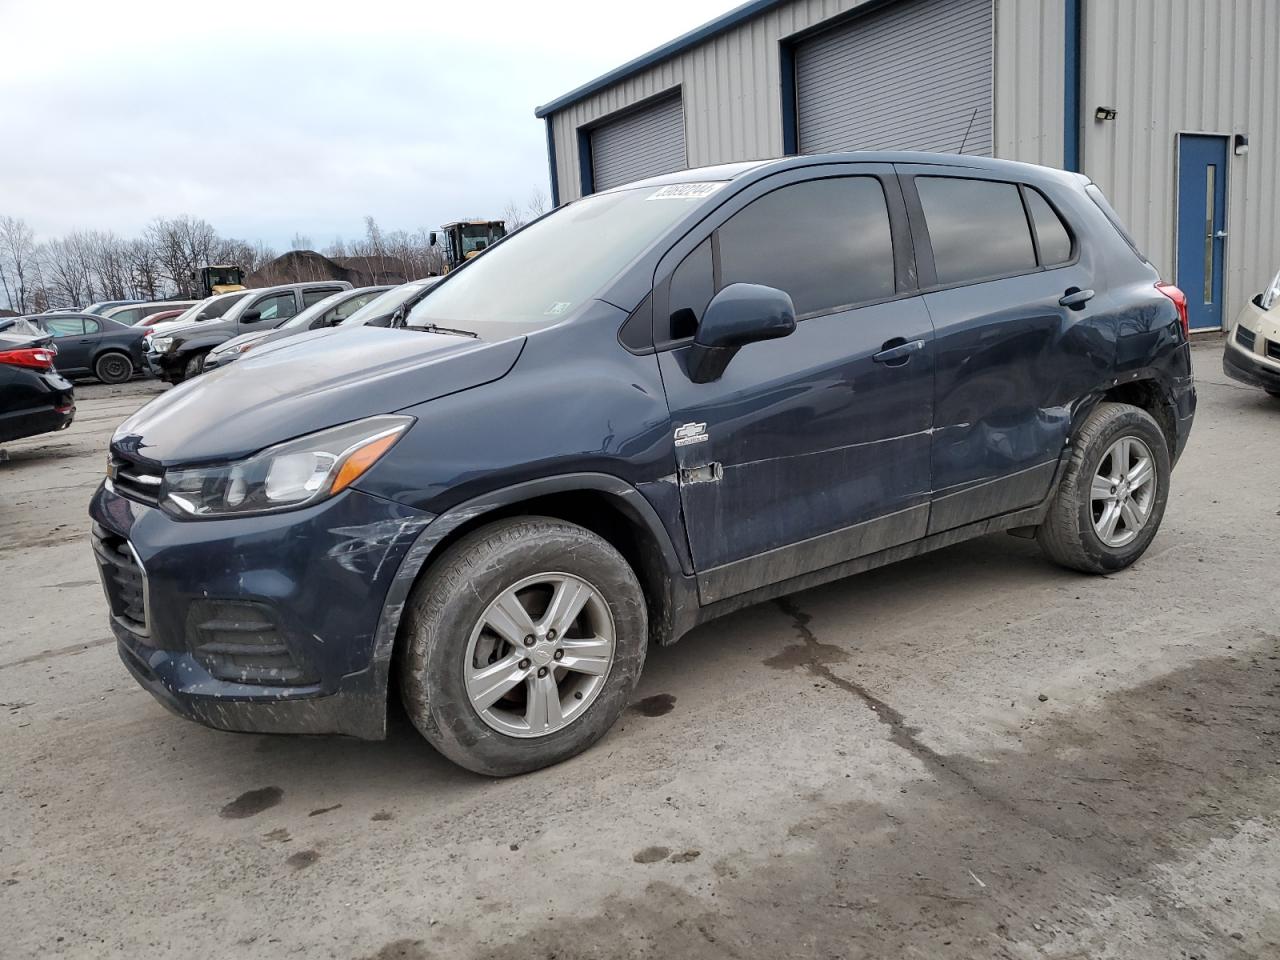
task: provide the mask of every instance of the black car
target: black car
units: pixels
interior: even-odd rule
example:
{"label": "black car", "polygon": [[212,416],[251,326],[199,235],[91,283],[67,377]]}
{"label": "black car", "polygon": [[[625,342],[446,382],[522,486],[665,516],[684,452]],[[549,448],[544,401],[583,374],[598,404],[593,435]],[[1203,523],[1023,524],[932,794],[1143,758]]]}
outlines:
{"label": "black car", "polygon": [[671,644],[697,624],[735,609],[996,531],[1034,538],[1057,564],[1092,574],[1116,573],[1140,558],[1156,536],[1195,410],[1185,299],[1130,243],[1098,188],[1081,175],[982,157],[914,153],[843,153],[685,170],[561,205],[444,277],[392,327],[314,331],[256,349],[216,376],[174,389],[134,414],[112,437],[110,473],[89,507],[120,655],[139,683],[179,713],[220,729],[383,736],[389,697],[398,693],[419,731],[456,763],[493,776],[529,771],[570,757],[604,735],[629,701],[651,643]]}
{"label": "black car", "polygon": [[54,369],[55,351],[47,334],[21,319],[0,320],[0,443],[67,428],[74,419],[75,409],[73,385]]}
{"label": "black car", "polygon": [[134,327],[105,317],[83,314],[34,315],[25,319],[51,335],[57,347],[57,368],[61,373],[76,377],[93,377],[106,384],[122,383],[145,370],[144,347],[146,328]]}

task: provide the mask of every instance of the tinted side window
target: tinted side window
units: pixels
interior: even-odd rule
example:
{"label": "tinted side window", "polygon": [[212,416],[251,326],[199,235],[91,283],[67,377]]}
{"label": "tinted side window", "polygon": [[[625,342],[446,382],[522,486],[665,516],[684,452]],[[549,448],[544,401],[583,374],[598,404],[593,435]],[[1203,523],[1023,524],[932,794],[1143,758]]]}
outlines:
{"label": "tinted side window", "polygon": [[56,338],[69,336],[82,335],[84,331],[84,323],[79,317],[69,317],[67,318],[53,318],[46,321],[46,326],[49,333]]}
{"label": "tinted side window", "polygon": [[941,177],[916,177],[914,181],[924,213],[933,252],[938,284],[967,282],[1036,269],[1037,265],[1026,215],[1016,186],[1008,183]]}
{"label": "tinted side window", "polygon": [[669,297],[670,319],[669,339],[678,340],[693,336],[702,313],[714,294],[714,283],[711,239],[708,238],[686,257],[672,274]]}
{"label": "tinted side window", "polygon": [[264,298],[251,308],[259,311],[261,320],[265,321],[286,319],[292,316],[297,312],[296,300],[292,291]]}
{"label": "tinted side window", "polygon": [[338,292],[338,289],[327,288],[303,290],[303,302],[304,306],[310,306]]}
{"label": "tinted side window", "polygon": [[844,306],[892,296],[896,289],[888,208],[880,181],[871,177],[846,177],[800,183],[777,189],[747,206],[719,229],[720,286],[742,281],[772,286],[790,293],[798,316],[826,313]]}
{"label": "tinted side window", "polygon": [[1072,243],[1070,235],[1063,221],[1041,193],[1034,188],[1024,187],[1024,196],[1038,241],[1041,265],[1050,266],[1063,263],[1071,259]]}

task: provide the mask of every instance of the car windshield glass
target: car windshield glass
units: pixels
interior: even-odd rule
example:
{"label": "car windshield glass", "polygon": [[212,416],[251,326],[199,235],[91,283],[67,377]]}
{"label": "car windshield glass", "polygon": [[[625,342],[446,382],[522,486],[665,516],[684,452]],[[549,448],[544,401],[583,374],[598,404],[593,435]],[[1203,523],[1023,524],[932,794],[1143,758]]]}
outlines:
{"label": "car windshield glass", "polygon": [[366,304],[341,323],[342,327],[362,326],[393,311],[430,284],[420,281],[414,281],[394,288]]}
{"label": "car windshield glass", "polygon": [[313,304],[291,318],[278,329],[294,329],[308,325],[322,314],[349,295],[349,291],[343,291],[325,298]]}
{"label": "car windshield glass", "polygon": [[411,310],[406,325],[420,327],[435,325],[483,333],[486,323],[517,324],[525,331],[554,323],[592,299],[626,264],[685,215],[708,191],[649,186],[593,196],[565,206],[503,240],[444,281]]}

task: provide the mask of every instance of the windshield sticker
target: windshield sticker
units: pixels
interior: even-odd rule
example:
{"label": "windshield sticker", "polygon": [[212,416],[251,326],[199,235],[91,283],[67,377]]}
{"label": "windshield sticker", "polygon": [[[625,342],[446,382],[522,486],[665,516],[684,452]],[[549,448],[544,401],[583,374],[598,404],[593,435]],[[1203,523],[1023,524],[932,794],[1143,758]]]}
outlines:
{"label": "windshield sticker", "polygon": [[544,313],[544,315],[551,316],[557,316],[566,312],[571,306],[571,302],[554,302]]}
{"label": "windshield sticker", "polygon": [[658,200],[693,200],[705,198],[723,186],[723,182],[699,182],[695,183],[672,184],[662,187],[645,199],[649,201]]}

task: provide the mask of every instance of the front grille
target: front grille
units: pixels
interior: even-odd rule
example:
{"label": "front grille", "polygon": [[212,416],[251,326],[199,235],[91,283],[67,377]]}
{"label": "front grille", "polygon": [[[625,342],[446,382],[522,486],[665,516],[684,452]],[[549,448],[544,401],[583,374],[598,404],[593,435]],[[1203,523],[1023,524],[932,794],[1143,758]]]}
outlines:
{"label": "front grille", "polygon": [[143,569],[128,541],[95,524],[92,534],[92,543],[112,617],[136,635],[145,637],[149,635],[146,576]]}
{"label": "front grille", "polygon": [[188,618],[188,642],[192,652],[213,676],[220,680],[263,685],[303,685],[315,683],[316,679],[297,662],[280,632],[273,609],[268,605],[251,601],[197,600],[191,606]]}
{"label": "front grille", "polygon": [[1275,360],[1280,360],[1280,342],[1270,340],[1266,340],[1266,354],[1268,358]]}
{"label": "front grille", "polygon": [[1250,351],[1254,350],[1257,334],[1241,325],[1237,325],[1235,338],[1238,344]]}
{"label": "front grille", "polygon": [[127,498],[153,506],[158,505],[163,474],[157,469],[151,469],[113,454],[109,462],[108,475],[115,490]]}

